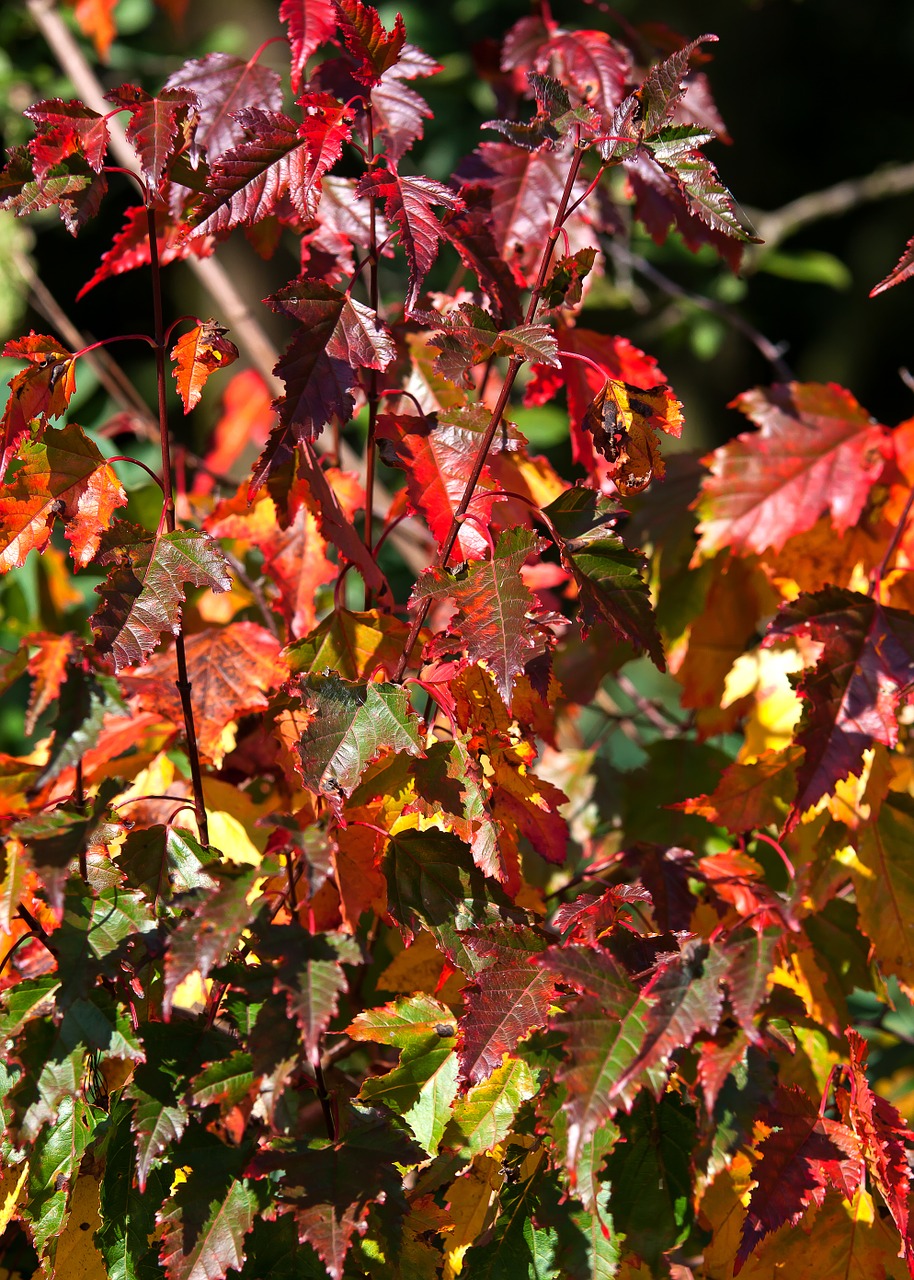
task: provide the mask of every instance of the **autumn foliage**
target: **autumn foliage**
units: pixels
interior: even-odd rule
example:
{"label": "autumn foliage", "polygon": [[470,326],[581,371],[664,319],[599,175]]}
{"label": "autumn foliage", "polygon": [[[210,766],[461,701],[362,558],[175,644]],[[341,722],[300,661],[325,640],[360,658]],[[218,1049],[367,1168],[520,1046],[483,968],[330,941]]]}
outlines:
{"label": "autumn foliage", "polygon": [[[914,684],[913,422],[882,426],[843,387],[785,382],[741,394],[742,433],[697,463],[687,454],[689,419],[651,354],[588,321],[588,296],[624,218],[737,266],[751,235],[705,148],[722,129],[703,69],[714,35],[683,45],[652,27],[633,45],[606,30],[567,30],[539,9],[509,30],[489,74],[501,109],[457,174],[422,174],[423,81],[441,68],[361,0],[281,0],[276,20],[292,55],[286,74],[218,52],[188,62],[153,92],[129,83],[108,91],[109,114],[57,98],[28,108],[34,138],[11,152],[0,180],[0,208],[18,216],[53,207],[76,236],[116,182],[137,198],[82,293],[131,271],[154,296],[154,332],[125,333],[156,365],[157,467],[139,459],[140,423],[88,432],[69,413],[85,353],[35,331],[5,346],[18,362],[1,424],[0,572],[38,575],[52,618],[35,606],[0,671],[3,690],[30,681],[23,751],[1,756],[0,1225],[11,1253],[64,1278],[77,1245],[88,1273],[117,1280],[317,1277],[468,1280],[914,1276],[907,1113],[875,1089],[852,1000],[914,991],[914,792],[907,707]],[[214,256],[239,231],[267,258],[281,240],[293,243],[301,272],[264,300],[287,326],[275,391],[249,366],[223,376],[244,343],[217,318],[162,315],[161,272],[176,261]],[[529,444],[523,423],[544,404],[568,411],[565,469]],[[223,396],[208,449],[177,448],[186,414]],[[110,5],[81,6],[103,56],[115,33]],[[126,176],[112,149],[125,139],[135,160]]]}

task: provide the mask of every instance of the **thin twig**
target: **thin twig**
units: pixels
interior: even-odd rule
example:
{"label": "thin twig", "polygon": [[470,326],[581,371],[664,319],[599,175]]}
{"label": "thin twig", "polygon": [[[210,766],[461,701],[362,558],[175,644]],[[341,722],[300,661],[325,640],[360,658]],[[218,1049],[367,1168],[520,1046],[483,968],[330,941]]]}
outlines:
{"label": "thin twig", "polygon": [[896,552],[906,529],[914,504],[914,487],[912,487],[904,508],[895,528],[891,539],[880,563],[872,574],[867,592],[868,596],[873,597],[884,578],[891,560]]}
{"label": "thin twig", "polygon": [[756,260],[795,234],[806,225],[851,211],[861,205],[914,191],[914,162],[881,169],[863,177],[845,180],[825,189],[804,195],[774,211],[766,212],[749,209],[745,211],[765,244],[751,251],[751,257]]}
{"label": "thin twig", "polygon": [[723,303],[687,289],[672,280],[641,256],[633,253],[619,243],[613,242],[608,251],[614,259],[623,263],[649,280],[668,295],[687,300],[702,309],[719,316],[731,327],[747,337],[771,365],[779,381],[788,382],[793,380],[792,371],[783,359],[784,346],[772,342],[740,314]]}

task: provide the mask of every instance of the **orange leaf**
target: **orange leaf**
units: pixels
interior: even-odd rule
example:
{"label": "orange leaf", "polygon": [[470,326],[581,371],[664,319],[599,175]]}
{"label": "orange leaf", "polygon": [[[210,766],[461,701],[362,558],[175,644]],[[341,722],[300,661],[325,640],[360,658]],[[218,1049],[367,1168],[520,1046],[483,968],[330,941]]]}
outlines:
{"label": "orange leaf", "polygon": [[25,644],[38,646],[38,651],[29,659],[28,670],[33,679],[32,688],[25,723],[26,734],[33,734],[38,718],[57,698],[67,671],[68,662],[76,647],[76,637],[71,633],[58,634],[48,633],[36,633],[26,638]]}
{"label": "orange leaf", "polygon": [[199,472],[192,487],[195,493],[208,493],[213,489],[214,479],[210,472],[220,476],[227,474],[249,446],[263,446],[276,418],[270,393],[262,376],[254,370],[246,369],[232,376],[227,384],[223,397],[223,413],[214,428],[210,447],[204,459],[208,472]]}
{"label": "orange leaf", "polygon": [[92,39],[99,57],[103,62],[107,62],[110,46],[117,34],[113,16],[118,0],[66,0],[75,11],[76,20],[83,34],[88,38]]}
{"label": "orange leaf", "polygon": [[0,434],[0,476],[4,475],[20,440],[29,432],[31,420],[38,417],[44,421],[63,414],[75,389],[74,355],[60,346],[56,338],[31,332],[29,336],[7,343],[3,349],[2,356],[29,361],[28,365],[9,381],[10,395],[4,412]]}
{"label": "orange leaf", "polygon": [[198,404],[206,381],[215,370],[227,367],[237,359],[239,354],[235,345],[224,337],[227,330],[212,319],[198,324],[178,340],[171,352],[171,359],[177,364],[173,372],[186,415]]}
{"label": "orange leaf", "polygon": [[71,554],[78,567],[84,567],[96,556],[102,531],[110,526],[114,511],[127,502],[126,495],[115,473],[94,444],[75,423],[69,423],[62,429],[47,428],[41,439],[28,442],[20,451],[22,465],[9,484],[0,487],[0,519],[3,523],[0,538],[0,573],[23,565],[30,551],[44,548],[49,540],[54,519],[59,513],[66,522],[66,535],[71,543]]}

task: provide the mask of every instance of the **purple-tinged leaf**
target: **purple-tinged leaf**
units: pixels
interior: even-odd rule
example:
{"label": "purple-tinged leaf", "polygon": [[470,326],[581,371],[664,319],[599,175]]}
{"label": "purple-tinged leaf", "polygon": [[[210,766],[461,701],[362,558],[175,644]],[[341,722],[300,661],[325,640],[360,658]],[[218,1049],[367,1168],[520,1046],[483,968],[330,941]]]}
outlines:
{"label": "purple-tinged leaf", "polygon": [[834,587],[815,594],[800,596],[794,603],[785,605],[770,626],[764,642],[769,645],[787,636],[810,638],[823,646],[814,667],[802,673],[796,687],[804,703],[804,714],[795,742],[805,750],[804,760],[797,770],[797,794],[787,818],[785,830],[794,829],[802,814],[848,775],[861,771],[864,753],[875,741],[892,748],[898,740],[898,708],[907,702],[914,675],[914,620],[908,612],[884,606],[868,596]]}
{"label": "purple-tinged leaf", "polygon": [[487,929],[467,938],[467,947],[485,965],[465,991],[465,1011],[460,1020],[459,1062],[462,1080],[476,1084],[488,1078],[501,1063],[504,1053],[513,1056],[518,1042],[532,1031],[545,1026],[557,990],[555,975],[538,967],[538,961],[547,944],[547,937],[526,926],[503,926],[496,929]]}
{"label": "purple-tinged leaf", "polygon": [[734,1014],[747,1038],[754,1043],[759,1043],[761,1039],[754,1017],[769,993],[769,978],[774,967],[777,950],[782,936],[782,930],[769,929],[762,931],[749,927],[744,927],[727,939],[724,950],[727,961],[725,980]]}
{"label": "purple-tinged leaf", "polygon": [[396,356],[396,347],[388,326],[381,320],[373,309],[353,299],[346,293],[338,322],[327,345],[327,357],[340,360],[357,370],[365,368],[383,371],[392,363]]}
{"label": "purple-tinged leaf", "polygon": [[460,198],[450,187],[427,177],[402,176],[393,168],[372,170],[363,177],[356,189],[357,196],[373,195],[385,201],[385,211],[388,221],[396,224],[396,236],[405,251],[409,268],[409,287],[405,305],[407,314],[411,313],[417,304],[422,282],[437,257],[439,241],[443,235],[441,227],[431,209],[434,205],[453,211],[463,206]]}
{"label": "purple-tinged leaf", "polygon": [[257,1183],[222,1174],[216,1152],[209,1152],[207,1166],[202,1171],[192,1168],[187,1178],[176,1185],[173,1192],[156,1215],[160,1235],[159,1258],[168,1280],[221,1280],[231,1270],[240,1271],[245,1261],[244,1241],[266,1199],[263,1189]]}
{"label": "purple-tinged leaf", "polygon": [[431,569],[422,574],[415,586],[412,600],[416,603],[450,599],[457,605],[457,615],[448,623],[448,632],[466,651],[471,662],[485,662],[506,705],[511,704],[514,679],[532,659],[546,651],[546,636],[535,626],[535,600],[523,581],[520,571],[527,559],[548,545],[527,529],[504,531],[500,536],[491,559],[470,562],[458,570]]}
{"label": "purple-tinged leaf", "polygon": [[321,676],[312,675],[301,681],[299,688],[304,705],[311,717],[298,746],[303,781],[311,790],[332,800],[351,795],[365,769],[385,751],[404,751],[417,757],[424,754],[418,730],[418,722],[409,708],[405,691],[391,684],[363,683],[346,681],[335,675]]}
{"label": "purple-tinged leaf", "polygon": [[202,58],[188,61],[165,82],[165,89],[187,89],[196,96],[198,119],[194,140],[195,147],[204,151],[210,165],[223,153],[243,140],[245,132],[233,114],[244,108],[254,107],[266,112],[276,113],[282,109],[283,99],[280,78],[273,70],[258,62],[247,62],[226,53],[212,52]]}
{"label": "purple-tinged leaf", "polygon": [[763,1118],[772,1131],[758,1146],[759,1159],[752,1171],[755,1182],[736,1260],[736,1273],[764,1237],[786,1223],[796,1226],[811,1204],[821,1206],[828,1188],[833,1187],[850,1200],[863,1181],[865,1169],[859,1141],[853,1131],[844,1125],[820,1116],[816,1106],[798,1086],[791,1089],[779,1087]]}
{"label": "purple-tinged leaf", "polygon": [[645,77],[636,95],[640,102],[642,111],[642,125],[645,136],[654,136],[670,119],[673,111],[685,92],[683,81],[688,73],[691,57],[700,44],[707,42],[716,43],[716,35],[706,34],[697,38],[652,67]]}
{"label": "purple-tinged leaf", "polygon": [[169,533],[155,540],[139,531],[141,536],[103,552],[99,559],[100,565],[113,565],[106,582],[96,589],[102,600],[90,621],[98,649],[113,659],[116,670],[142,664],[153,652],[165,632],[176,633],[187,583],[221,592],[230,589],[231,579],[224,556],[214,541],[204,533],[188,530]]}
{"label": "purple-tinged leaf", "polygon": [[488,296],[495,312],[498,322],[509,324],[520,322],[523,313],[518,286],[494,239],[491,224],[492,193],[486,186],[466,185],[460,189],[464,207],[445,214],[441,221],[442,234],[455,248],[465,266],[475,273],[481,287]]}
{"label": "purple-tinged leaf", "polygon": [[316,936],[305,934],[295,937],[288,946],[286,961],[275,981],[275,987],[286,995],[290,1012],[300,1027],[306,1054],[312,1064],[319,1061],[321,1038],[332,1016],[337,1012],[339,995],[347,989],[347,980],[342,968],[342,963],[359,964],[362,958],[358,944],[345,934],[324,933]]}
{"label": "purple-tinged leaf", "polygon": [[585,632],[601,621],[607,623],[620,640],[631,642],[639,650],[646,651],[661,670],[665,668],[664,655],[651,604],[649,589],[643,577],[644,559],[641,554],[629,550],[611,527],[620,510],[613,501],[602,497],[592,490],[576,486],[568,490],[545,509],[558,537],[558,546],[564,565],[573,575],[580,594],[580,619]]}
{"label": "purple-tinged leaf", "polygon": [[632,74],[631,52],[604,32],[597,30],[583,30],[574,32],[558,31],[540,47],[536,59],[536,70],[542,72],[547,71],[570,90],[574,101],[597,108],[607,127],[611,122],[614,112],[626,96],[626,89]]}
{"label": "purple-tinged leaf", "polygon": [[105,94],[106,100],[132,113],[126,129],[128,140],[135,149],[143,175],[152,193],[157,190],[170,158],[190,136],[195,119],[196,100],[194,93],[182,88],[163,89],[155,98],[137,86],[125,84]]}

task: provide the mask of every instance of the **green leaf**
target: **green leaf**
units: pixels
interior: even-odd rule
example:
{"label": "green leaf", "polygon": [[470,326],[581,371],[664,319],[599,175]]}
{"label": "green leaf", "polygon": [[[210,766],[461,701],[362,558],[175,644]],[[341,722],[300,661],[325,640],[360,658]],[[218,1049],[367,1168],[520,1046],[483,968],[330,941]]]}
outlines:
{"label": "green leaf", "polygon": [[602,621],[608,623],[618,638],[632,643],[638,651],[646,651],[661,670],[665,669],[664,655],[651,604],[649,589],[643,575],[645,562],[642,554],[628,550],[611,526],[620,513],[618,505],[590,489],[576,486],[567,490],[544,510],[558,536],[558,548],[565,566],[573,575],[580,593],[581,622],[585,631]]}
{"label": "green leaf", "polygon": [[251,1054],[237,1051],[224,1060],[212,1063],[194,1077],[190,1084],[190,1096],[195,1105],[203,1107],[221,1102],[229,1107],[243,1101],[252,1089],[255,1079]]}
{"label": "green leaf", "polygon": [[501,1212],[494,1225],[491,1239],[483,1245],[476,1244],[468,1250],[464,1262],[467,1274],[475,1280],[554,1280],[558,1235],[554,1228],[535,1226],[535,1216],[537,1205],[536,1189],[539,1179],[538,1170],[532,1177],[518,1184],[506,1186],[501,1195]]}
{"label": "green leaf", "polygon": [[112,658],[117,672],[126,667],[140,665],[152,654],[165,632],[176,634],[187,583],[222,593],[232,587],[227,562],[217,544],[205,532],[178,530],[154,540],[141,535],[122,544],[111,541],[99,557],[99,564],[113,566],[105,583],[96,589],[102,601],[90,620],[100,653]]}
{"label": "green leaf", "polygon": [[470,973],[481,967],[459,934],[478,925],[503,918],[507,900],[496,882],[486,879],[474,864],[469,847],[451,833],[431,829],[426,831],[406,830],[390,837],[381,865],[387,880],[389,911],[409,943],[421,926],[428,928],[452,963]]}
{"label": "green leaf", "polygon": [[300,682],[301,696],[311,719],[299,742],[302,779],[312,790],[333,800],[340,795],[351,795],[365,769],[384,751],[404,751],[415,756],[423,755],[418,722],[409,709],[405,692],[392,684],[358,683],[345,681],[336,676],[311,676]]}
{"label": "green leaf", "polygon": [[42,1130],[29,1156],[28,1201],[25,1209],[30,1222],[33,1242],[40,1258],[44,1254],[49,1243],[59,1235],[67,1218],[70,1193],[77,1177],[82,1157],[91,1139],[100,1115],[75,1094],[61,1098],[56,1121]]}
{"label": "green leaf", "polygon": [[491,1149],[506,1137],[522,1104],[534,1096],[538,1088],[536,1077],[526,1063],[517,1059],[509,1059],[492,1073],[488,1079],[470,1089],[454,1106],[452,1120],[445,1134],[445,1145],[457,1148],[467,1160]]}
{"label": "green leaf", "polygon": [[607,1174],[611,1187],[611,1202],[615,1224],[625,1236],[627,1245],[653,1269],[659,1265],[661,1255],[684,1241],[691,1230],[693,1219],[693,1159],[697,1138],[694,1113],[669,1092],[657,1106],[646,1097],[624,1129],[625,1141],[618,1144],[607,1161]]}
{"label": "green leaf", "polygon": [[106,1146],[105,1170],[100,1185],[100,1209],[101,1225],[95,1235],[95,1241],[104,1261],[108,1280],[157,1280],[161,1275],[154,1248],[148,1243],[155,1229],[155,1209],[165,1191],[163,1187],[150,1185],[142,1195],[135,1184],[136,1164],[136,1150],[131,1125],[132,1108],[127,1103],[118,1103],[112,1112],[111,1121],[113,1129]]}
{"label": "green leaf", "polygon": [[126,876],[128,887],[141,891],[154,902],[171,895],[196,889],[213,890],[217,884],[204,868],[215,859],[216,854],[203,846],[187,832],[176,828],[157,825],[130,831],[116,854],[116,862]]}
{"label": "green leaf", "polygon": [[394,671],[402,653],[409,630],[406,624],[391,615],[384,615],[375,610],[358,613],[338,608],[330,614],[305,638],[285,650],[292,674],[304,675],[334,672],[348,681],[368,679],[376,668],[383,666],[390,672]]}
{"label": "green leaf", "polygon": [[49,974],[33,979],[25,978],[2,993],[3,1012],[0,1016],[0,1040],[14,1037],[30,1019],[49,1015],[54,1009],[54,997],[62,984],[57,974]]}
{"label": "green leaf", "polygon": [[315,936],[294,929],[284,930],[285,938],[278,936],[275,926],[270,940],[270,950],[280,950],[287,958],[276,978],[276,987],[286,993],[289,1011],[295,1018],[301,1030],[305,1052],[312,1063],[319,1061],[321,1037],[331,1018],[337,1011],[339,994],[347,989],[347,981],[341,963],[358,964],[362,957],[355,940],[341,933],[327,933]]}
{"label": "green leaf", "polygon": [[36,785],[43,786],[58,777],[64,770],[77,764],[98,741],[106,717],[125,716],[129,713],[117,683],[112,677],[71,666],[59,695],[59,709],[54,726],[54,738],[49,758],[40,773]]}

